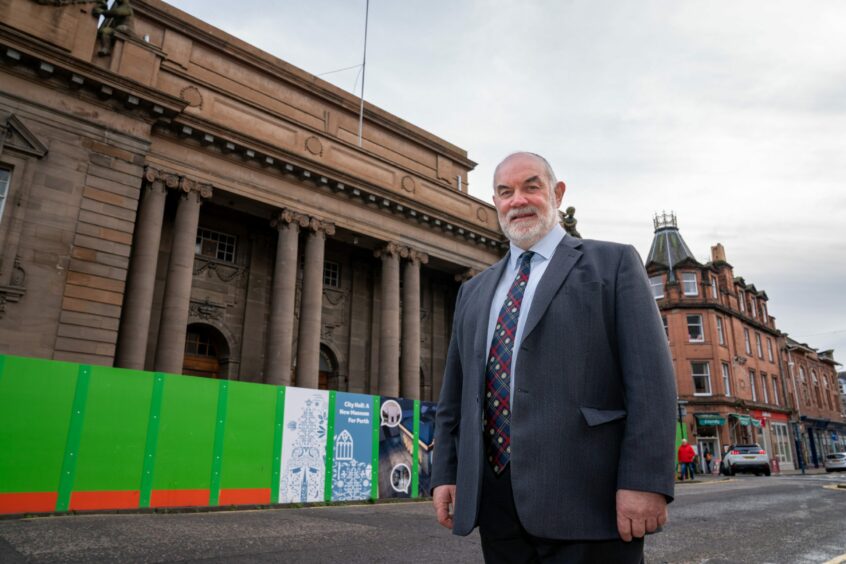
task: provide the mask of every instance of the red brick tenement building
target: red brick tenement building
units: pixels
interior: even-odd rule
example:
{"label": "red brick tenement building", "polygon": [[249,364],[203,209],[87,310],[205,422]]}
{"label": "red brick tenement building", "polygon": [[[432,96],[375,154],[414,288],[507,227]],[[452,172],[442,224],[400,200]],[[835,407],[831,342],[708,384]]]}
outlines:
{"label": "red brick tenement building", "polygon": [[800,343],[785,335],[785,345],[782,351],[782,358],[788,377],[788,394],[795,409],[794,415],[801,435],[801,445],[805,462],[818,468],[823,464],[825,455],[834,452],[846,451],[846,425],[841,408],[837,368],[839,364],[834,359],[832,350],[818,351],[804,343]]}
{"label": "red brick tenement building", "polygon": [[676,373],[679,398],[688,413],[679,419],[685,434],[701,454],[707,448],[717,459],[729,444],[758,442],[785,468],[793,468],[795,459],[789,422],[791,413],[780,366],[780,333],[768,310],[766,293],[734,274],[733,266],[728,263],[722,245],[718,244],[711,248],[711,260],[704,264],[698,262],[680,234],[675,215],[663,214],[654,218],[655,236],[645,264],[668,337]]}

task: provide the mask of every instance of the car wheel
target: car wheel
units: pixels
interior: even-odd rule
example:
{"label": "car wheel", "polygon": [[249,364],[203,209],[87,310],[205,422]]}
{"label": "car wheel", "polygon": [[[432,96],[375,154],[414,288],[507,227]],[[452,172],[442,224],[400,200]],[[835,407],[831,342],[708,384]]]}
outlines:
{"label": "car wheel", "polygon": [[728,466],[727,469],[727,475],[730,476],[734,476],[736,472],[735,473],[735,469],[731,466]]}
{"label": "car wheel", "polygon": [[834,470],[829,469],[826,469],[826,472],[830,473]]}
{"label": "car wheel", "polygon": [[767,476],[771,476],[771,471],[768,467],[765,471],[764,469],[764,475]]}

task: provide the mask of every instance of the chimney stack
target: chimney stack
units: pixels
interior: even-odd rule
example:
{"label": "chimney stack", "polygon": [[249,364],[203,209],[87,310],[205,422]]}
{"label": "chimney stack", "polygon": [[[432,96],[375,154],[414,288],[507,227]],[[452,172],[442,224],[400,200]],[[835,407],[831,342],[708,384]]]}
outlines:
{"label": "chimney stack", "polygon": [[725,249],[721,243],[717,243],[717,244],[711,247],[712,262],[726,262]]}

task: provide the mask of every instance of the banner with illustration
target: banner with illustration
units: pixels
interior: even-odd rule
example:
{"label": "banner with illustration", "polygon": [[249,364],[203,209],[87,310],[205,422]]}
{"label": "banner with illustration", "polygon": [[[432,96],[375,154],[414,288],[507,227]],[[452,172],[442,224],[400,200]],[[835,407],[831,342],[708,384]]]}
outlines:
{"label": "banner with illustration", "polygon": [[333,467],[332,474],[331,501],[365,500],[370,498],[372,485],[373,431],[373,396],[358,394],[339,392],[335,394]]}
{"label": "banner with illustration", "polygon": [[379,482],[378,495],[379,499],[417,497],[417,492],[411,487],[417,483],[416,474],[414,421],[415,417],[415,401],[401,398],[382,397],[380,406],[379,453]]}
{"label": "banner with illustration", "polygon": [[279,503],[295,503],[324,501],[328,415],[328,391],[288,387],[285,394],[284,415],[284,425],[282,439]]}
{"label": "banner with illustration", "polygon": [[429,495],[430,484],[432,465],[432,458],[434,446],[435,418],[437,408],[437,404],[432,402],[420,402],[420,407],[418,441],[419,489],[418,487],[419,495]]}

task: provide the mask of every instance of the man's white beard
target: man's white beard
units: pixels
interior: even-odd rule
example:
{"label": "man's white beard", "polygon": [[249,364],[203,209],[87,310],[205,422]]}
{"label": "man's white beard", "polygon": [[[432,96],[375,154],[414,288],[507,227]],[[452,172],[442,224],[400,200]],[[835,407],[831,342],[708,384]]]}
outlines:
{"label": "man's white beard", "polygon": [[[500,226],[503,232],[509,240],[522,248],[527,249],[532,245],[538,241],[552,229],[556,221],[557,211],[551,203],[548,209],[548,213],[544,216],[539,209],[534,206],[527,206],[520,208],[510,210],[505,218],[499,217]],[[514,216],[525,214],[526,213],[532,213],[536,214],[536,218],[532,221],[522,221],[515,225],[510,223]]]}

